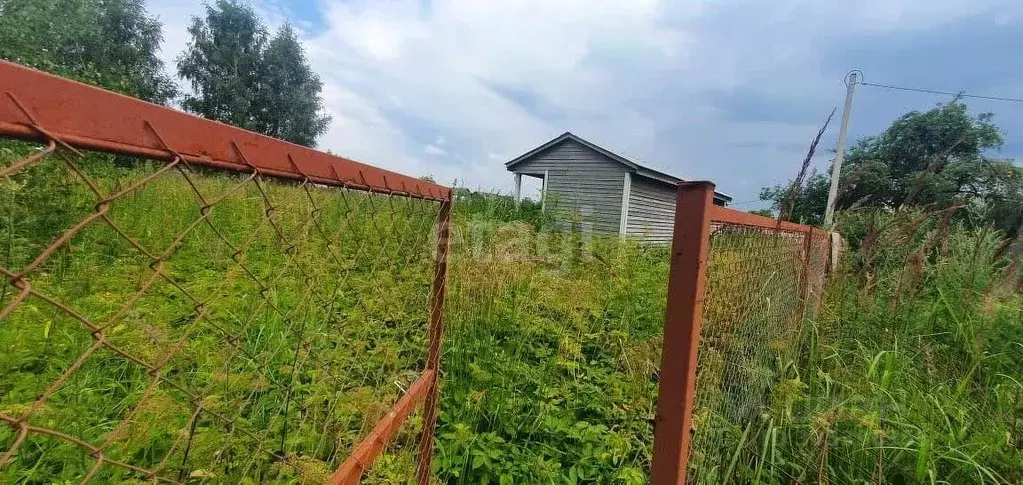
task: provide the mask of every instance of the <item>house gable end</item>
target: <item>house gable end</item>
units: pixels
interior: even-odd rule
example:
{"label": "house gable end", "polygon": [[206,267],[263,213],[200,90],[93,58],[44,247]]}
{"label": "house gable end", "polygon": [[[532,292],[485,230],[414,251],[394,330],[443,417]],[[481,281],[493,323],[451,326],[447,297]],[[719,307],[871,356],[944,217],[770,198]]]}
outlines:
{"label": "house gable end", "polygon": [[537,158],[541,158],[546,154],[557,149],[580,152],[584,151],[591,152],[588,157],[579,157],[589,159],[602,159],[620,164],[633,170],[637,169],[638,165],[616,154],[576,136],[569,131],[504,164],[509,171],[521,171],[512,168]]}

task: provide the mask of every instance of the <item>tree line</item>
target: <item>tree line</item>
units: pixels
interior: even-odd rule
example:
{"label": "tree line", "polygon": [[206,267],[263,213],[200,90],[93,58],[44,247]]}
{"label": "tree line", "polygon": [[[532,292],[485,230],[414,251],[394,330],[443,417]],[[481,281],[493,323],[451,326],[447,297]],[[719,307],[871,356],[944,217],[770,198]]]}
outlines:
{"label": "tree line", "polygon": [[191,37],[187,47],[175,60],[177,73],[191,89],[181,90],[157,55],[163,36],[161,23],[147,12],[144,0],[0,0],[0,58],[88,83],[163,105],[177,105],[191,113],[306,146],[315,146],[316,138],[327,130],[331,118],[324,113],[321,79],[311,69],[295,30],[286,24],[271,34],[251,7],[234,0],[218,0],[192,19],[188,31]]}
{"label": "tree line", "polygon": [[[931,211],[954,209],[961,222],[972,224],[990,224],[1010,237],[1016,236],[1023,221],[1023,169],[1012,160],[993,156],[1005,141],[991,113],[971,114],[960,98],[925,111],[912,111],[901,116],[880,134],[862,138],[849,149],[843,164],[835,210],[856,211],[892,211],[911,207]],[[771,203],[773,215],[780,215],[788,219],[813,224],[822,223],[830,185],[830,168],[826,174],[812,171],[801,180],[791,180],[786,184],[762,188],[760,199]]]}

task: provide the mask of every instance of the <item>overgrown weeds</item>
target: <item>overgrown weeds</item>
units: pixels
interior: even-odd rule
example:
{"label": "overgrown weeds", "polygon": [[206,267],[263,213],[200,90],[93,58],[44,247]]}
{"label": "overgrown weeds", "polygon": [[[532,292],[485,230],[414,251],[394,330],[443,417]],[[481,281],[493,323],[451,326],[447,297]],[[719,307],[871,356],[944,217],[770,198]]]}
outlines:
{"label": "overgrown weeds", "polygon": [[[280,234],[269,225],[261,191],[250,183],[217,203],[210,219],[227,240],[202,223],[176,244],[178,234],[203,212],[184,176],[170,171],[112,204],[110,217],[124,232],[154,248],[176,247],[159,265],[106,225],[92,224],[55,251],[29,275],[34,288],[105,327],[107,340],[140,362],[100,347],[38,406],[34,403],[96,342],[91,331],[70,313],[30,296],[0,322],[0,414],[31,417],[32,425],[60,430],[104,449],[104,457],[159,468],[173,479],[200,482],[316,482],[325,478],[424,366],[433,212],[384,197],[269,182],[264,184]],[[995,231],[954,226],[948,213],[845,213],[839,226],[851,247],[812,318],[798,322],[799,261],[779,260],[764,246],[770,273],[709,277],[716,299],[706,307],[697,431],[714,437],[694,442],[691,465],[698,483],[1023,483],[1023,301]],[[510,197],[459,190],[456,199],[434,474],[446,483],[644,483],[648,474],[668,266],[667,248],[577,232],[555,219],[556,207],[525,203],[517,209]],[[70,166],[54,158],[0,182],[0,260],[5,268],[25,268],[70,227],[96,210],[96,198]],[[89,472],[96,460],[84,449],[59,437],[31,435],[0,472],[0,483],[47,483],[73,480]],[[420,416],[415,414],[366,478],[373,483],[406,482],[413,473]],[[154,173],[160,166],[90,154],[80,168],[108,194]],[[711,260],[729,266],[770,236],[718,239]],[[238,176],[190,172],[199,191],[218,195],[245,181]],[[139,479],[142,475],[107,464],[94,477],[106,482]],[[185,293],[204,296],[209,319],[193,327],[197,306]],[[17,429],[0,425],[0,453],[18,440]],[[33,149],[4,144],[2,158],[6,164]],[[6,284],[0,292],[0,310],[18,298],[18,288]],[[153,276],[157,267],[182,284],[183,290]],[[161,362],[160,376],[181,385],[151,385]],[[311,294],[336,295],[331,306],[311,298]],[[197,415],[193,391],[205,395]],[[255,282],[276,278],[269,292]],[[232,269],[240,259],[253,275]],[[286,317],[266,306],[290,309]]]}
{"label": "overgrown weeds", "polygon": [[[748,483],[1020,483],[1023,460],[1019,438],[1023,421],[1023,367],[1018,357],[1023,349],[1023,298],[1013,290],[1016,282],[1004,280],[1007,263],[999,257],[1000,238],[995,231],[950,225],[947,213],[906,212],[897,214],[847,214],[838,227],[851,237],[852,247],[840,272],[832,276],[822,309],[806,323],[797,360],[778,362],[771,398],[760,410],[759,418],[742,421],[721,419],[714,425],[728,436],[711,449],[695,449],[694,474],[712,482]],[[700,469],[699,457],[718,456],[719,470]]]}
{"label": "overgrown weeds", "polygon": [[588,482],[645,483],[650,452],[653,410],[668,264],[666,247],[648,247],[596,237],[583,244],[584,235],[523,223],[500,224],[467,209],[459,221],[458,252],[452,269],[445,342],[443,396],[435,470],[439,479],[449,483],[567,483]]}
{"label": "overgrown weeds", "polygon": [[[0,188],[0,264],[14,271],[26,271],[33,293],[25,298],[18,287],[5,284],[0,292],[0,308],[13,307],[0,323],[0,415],[66,434],[101,449],[106,464],[79,443],[51,434],[30,432],[0,471],[2,483],[50,483],[76,480],[94,471],[93,480],[107,483],[146,478],[144,474],[109,463],[113,460],[152,470],[170,480],[223,483],[254,482],[315,482],[334,469],[424,367],[435,204],[267,180],[257,183],[243,176],[174,169],[132,188],[165,166],[95,154],[64,160],[59,153],[4,179]],[[52,244],[102,208],[86,179],[105,195],[124,192],[105,213],[59,244]],[[2,147],[4,165],[36,151],[27,145],[11,144]],[[19,442],[18,427],[0,426],[0,455]]]}

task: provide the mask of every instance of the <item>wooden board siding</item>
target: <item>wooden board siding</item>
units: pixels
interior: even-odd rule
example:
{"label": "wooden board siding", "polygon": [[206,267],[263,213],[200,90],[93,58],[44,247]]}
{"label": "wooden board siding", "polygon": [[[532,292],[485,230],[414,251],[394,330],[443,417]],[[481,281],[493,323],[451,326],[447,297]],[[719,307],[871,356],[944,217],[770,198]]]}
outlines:
{"label": "wooden board siding", "polygon": [[627,230],[627,236],[640,238],[649,242],[664,243],[670,243],[672,238],[676,200],[676,187],[633,174],[631,182],[630,197]]}
{"label": "wooden board siding", "polygon": [[594,232],[618,234],[619,230],[624,179],[627,167],[573,140],[565,141],[515,165],[513,170],[518,173],[542,175],[546,170],[549,176],[547,191],[555,202],[557,211],[579,216],[583,223],[590,223]]}

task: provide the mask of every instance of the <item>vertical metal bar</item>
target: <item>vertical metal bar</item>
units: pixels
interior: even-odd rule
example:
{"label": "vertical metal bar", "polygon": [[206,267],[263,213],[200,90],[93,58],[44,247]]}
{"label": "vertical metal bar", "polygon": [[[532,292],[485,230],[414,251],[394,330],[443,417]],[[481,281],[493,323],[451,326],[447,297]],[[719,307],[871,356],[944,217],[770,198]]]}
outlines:
{"label": "vertical metal bar", "polygon": [[651,485],[684,484],[689,453],[691,422],[694,402],[699,338],[705,289],[706,265],[710,242],[710,209],[713,205],[714,184],[709,182],[684,182],[679,184],[675,217],[660,370],[660,378],[654,426],[654,445],[651,474]]}
{"label": "vertical metal bar", "polygon": [[443,331],[443,311],[446,293],[446,278],[449,255],[449,236],[452,201],[453,197],[449,196],[447,201],[441,203],[437,226],[437,244],[435,264],[435,277],[432,290],[427,370],[435,370],[432,384],[424,405],[423,428],[417,467],[417,484],[428,485],[431,474],[434,435],[439,399],[439,364]]}

